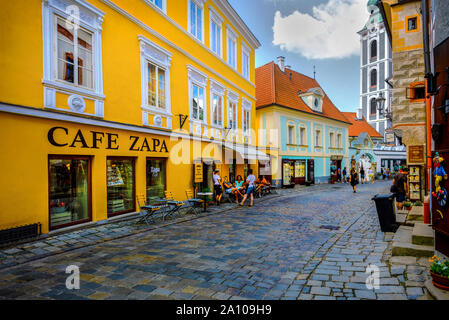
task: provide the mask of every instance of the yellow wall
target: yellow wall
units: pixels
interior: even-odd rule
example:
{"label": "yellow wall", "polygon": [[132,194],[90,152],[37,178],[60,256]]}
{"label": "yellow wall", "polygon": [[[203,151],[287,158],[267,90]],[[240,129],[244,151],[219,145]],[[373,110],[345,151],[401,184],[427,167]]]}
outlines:
{"label": "yellow wall", "polygon": [[[392,24],[391,28],[392,34],[392,46],[393,52],[397,52],[411,50],[419,49],[423,48],[422,37],[422,24],[420,12],[420,5],[421,1],[416,1],[398,5],[391,6],[391,10]],[[408,31],[407,20],[413,17],[417,17],[417,30]]]}
{"label": "yellow wall", "polygon": [[[187,28],[187,1],[167,1],[167,16],[141,0],[86,0],[90,4],[105,13],[101,31],[104,99],[104,120],[144,128],[142,121],[141,62],[139,36],[143,36],[172,54],[170,73],[171,108],[173,131],[179,127],[178,114],[189,114],[188,70],[186,65],[191,65],[239,95],[238,114],[238,127],[242,129],[242,97],[252,102],[251,127],[255,128],[255,123],[254,48],[251,49],[250,82],[242,77],[241,44],[245,40],[237,27],[232,28],[238,33],[237,72],[226,63],[226,25],[232,23],[211,0],[204,3],[204,45],[200,44],[185,32]],[[143,133],[14,114],[0,111],[0,147],[1,153],[0,164],[5,170],[0,183],[0,229],[38,222],[42,222],[44,234],[49,231],[48,184],[48,158],[49,154],[66,155],[92,155],[92,221],[107,219],[106,156],[136,156],[136,194],[145,194],[146,187],[145,172],[146,157],[168,157],[169,154],[129,151],[129,135],[152,138],[165,139],[169,152],[176,142],[170,140],[167,131],[159,130],[160,134]],[[4,45],[0,51],[0,69],[2,73],[0,80],[0,103],[6,109],[9,104],[34,109],[44,110],[43,36],[42,0],[0,1],[0,39]],[[54,126],[67,127],[72,138],[80,128],[88,137],[91,130],[119,134],[124,147],[117,151],[103,149],[88,149],[52,146],[47,139],[48,130]],[[185,199],[185,190],[192,187],[192,164],[175,164],[167,161],[167,189],[173,192],[176,199]],[[224,18],[222,43],[223,61],[206,48],[209,44],[209,4]],[[71,114],[81,119],[94,117],[72,113],[68,106],[67,99],[71,92],[58,92],[56,96],[57,110],[46,110],[53,114]],[[210,128],[211,103],[210,98],[210,82],[204,95],[207,100],[207,121]],[[84,96],[86,103],[86,113],[94,114],[94,102],[90,96]],[[225,126],[227,122],[227,100],[225,92],[224,110]],[[222,176],[229,174],[228,165],[222,164]],[[243,175],[243,165],[238,165],[237,174]],[[189,119],[183,129],[189,128]],[[252,144],[257,143],[254,136]],[[203,142],[202,149],[207,145]],[[190,160],[195,156],[191,153]]]}

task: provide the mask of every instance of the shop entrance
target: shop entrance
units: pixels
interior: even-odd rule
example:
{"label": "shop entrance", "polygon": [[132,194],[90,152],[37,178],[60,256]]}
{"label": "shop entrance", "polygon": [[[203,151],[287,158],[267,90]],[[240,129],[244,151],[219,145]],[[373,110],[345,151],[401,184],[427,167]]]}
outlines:
{"label": "shop entrance", "polygon": [[307,181],[309,181],[313,184],[315,183],[314,172],[314,159],[307,159]]}
{"label": "shop entrance", "polygon": [[306,170],[306,161],[304,160],[295,160],[294,164],[295,172],[295,176],[294,180],[295,184],[301,184],[301,185],[305,184],[306,176],[305,174]]}
{"label": "shop entrance", "polygon": [[107,157],[107,211],[108,217],[115,216],[117,215],[136,211],[135,200],[136,199],[135,192],[135,158],[125,157]]}

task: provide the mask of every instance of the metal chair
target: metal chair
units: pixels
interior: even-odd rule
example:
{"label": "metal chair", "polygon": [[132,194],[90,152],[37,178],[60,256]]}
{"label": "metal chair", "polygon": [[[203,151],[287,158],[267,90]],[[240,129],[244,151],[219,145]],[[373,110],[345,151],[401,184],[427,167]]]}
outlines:
{"label": "metal chair", "polygon": [[150,224],[149,220],[151,220],[151,222],[155,222],[154,215],[155,217],[155,213],[161,210],[161,206],[155,206],[147,204],[146,196],[142,195],[137,195],[136,197],[140,212],[139,211],[139,216],[140,218],[137,223],[140,223],[144,221],[148,226]]}
{"label": "metal chair", "polygon": [[189,209],[187,213],[194,212],[195,214],[199,214],[202,212],[197,210],[199,209],[197,208],[201,208],[205,200],[194,198],[194,194],[192,190],[191,189],[187,189],[189,190],[186,190],[187,202],[190,204]]}
{"label": "metal chair", "polygon": [[185,203],[181,201],[178,201],[174,200],[174,197],[171,191],[165,191],[165,200],[166,200],[168,205],[171,206],[167,213],[164,214],[164,218],[170,215],[173,219],[173,217],[181,208],[185,206]]}

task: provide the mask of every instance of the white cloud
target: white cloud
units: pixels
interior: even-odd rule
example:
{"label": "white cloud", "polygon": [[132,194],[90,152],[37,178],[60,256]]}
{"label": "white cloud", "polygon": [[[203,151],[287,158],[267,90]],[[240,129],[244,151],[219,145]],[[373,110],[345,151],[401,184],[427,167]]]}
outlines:
{"label": "white cloud", "polygon": [[344,58],[359,53],[360,49],[360,39],[357,33],[364,25],[369,17],[366,6],[367,0],[329,0],[328,3],[313,7],[312,15],[306,14],[296,11],[290,15],[283,17],[279,11],[275,12],[273,31],[274,38],[273,44],[278,45],[284,50],[300,54],[307,58],[312,59]]}

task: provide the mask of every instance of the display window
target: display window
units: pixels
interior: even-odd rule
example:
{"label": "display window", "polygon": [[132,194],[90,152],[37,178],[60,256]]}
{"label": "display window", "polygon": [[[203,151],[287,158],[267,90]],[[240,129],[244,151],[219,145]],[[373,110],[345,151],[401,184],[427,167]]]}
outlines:
{"label": "display window", "polygon": [[109,157],[107,159],[107,206],[108,216],[112,216],[135,211],[135,158]]}
{"label": "display window", "polygon": [[49,211],[50,229],[52,230],[76,224],[87,222],[91,220],[91,163],[89,157],[51,156],[49,158]]}
{"label": "display window", "polygon": [[154,199],[160,199],[165,197],[166,183],[166,159],[147,158],[146,163],[146,189],[147,201],[150,202]]}

